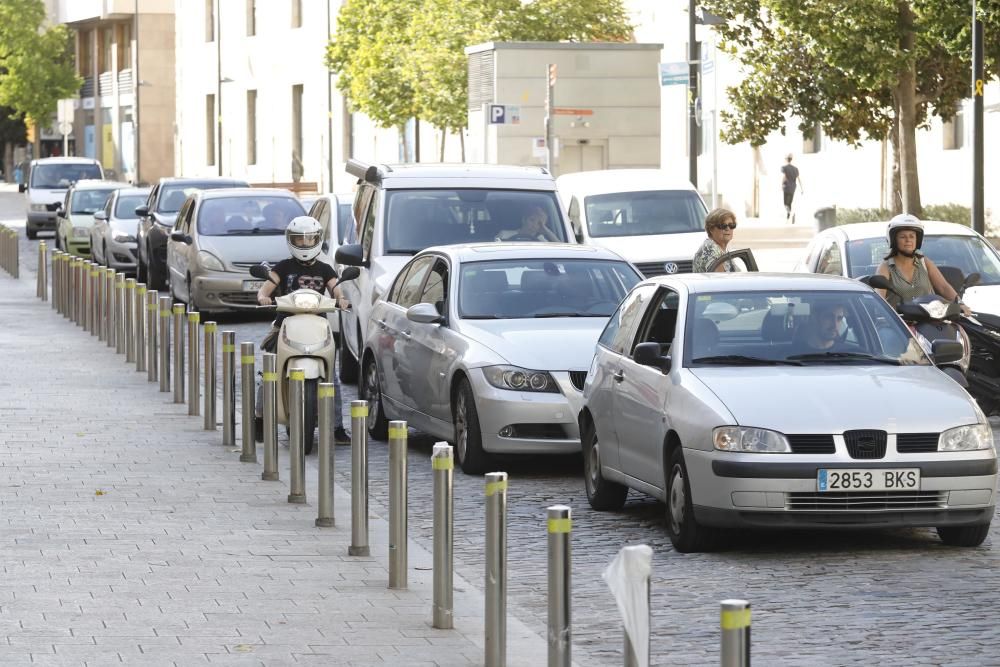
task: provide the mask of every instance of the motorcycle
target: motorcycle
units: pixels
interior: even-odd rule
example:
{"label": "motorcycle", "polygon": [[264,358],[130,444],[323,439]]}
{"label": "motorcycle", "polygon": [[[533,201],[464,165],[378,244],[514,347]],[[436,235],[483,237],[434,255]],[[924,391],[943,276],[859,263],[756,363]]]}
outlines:
{"label": "motorcycle", "polygon": [[[300,289],[275,298],[275,306],[264,306],[289,315],[282,322],[275,341],[276,367],[280,382],[276,404],[277,422],[288,427],[288,378],[293,367],[304,371],[304,454],[312,453],[318,417],[318,383],[333,380],[336,340],[326,314],[340,310],[336,300],[312,289]],[[250,268],[250,275],[267,281],[271,268],[266,262]],[[337,283],[355,279],[361,271],[356,267],[346,267]],[[258,423],[259,431],[262,435],[262,424]]]}

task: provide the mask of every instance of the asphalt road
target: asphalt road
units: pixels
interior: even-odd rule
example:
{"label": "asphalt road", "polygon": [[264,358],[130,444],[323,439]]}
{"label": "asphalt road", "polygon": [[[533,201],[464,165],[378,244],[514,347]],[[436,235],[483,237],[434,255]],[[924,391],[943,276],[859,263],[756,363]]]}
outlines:
{"label": "asphalt road", "polygon": [[[572,569],[574,658],[582,665],[621,665],[622,636],[619,612],[600,574],[622,546],[647,543],[653,549],[651,665],[718,665],[718,601],[728,598],[744,598],[753,604],[753,654],[757,665],[998,665],[996,649],[1000,633],[992,615],[1000,581],[1000,521],[984,545],[974,549],[943,547],[932,530],[919,529],[872,532],[827,532],[804,531],[735,533],[724,551],[684,556],[672,550],[663,526],[664,505],[633,493],[622,513],[599,513],[588,509],[578,456],[505,459],[496,466],[509,473],[508,560],[509,611],[541,632],[546,626],[546,550],[545,507],[559,503],[573,508]],[[483,581],[483,545],[484,527],[482,480],[455,473],[455,530],[456,567],[469,582]],[[409,463],[409,536],[429,549],[432,541],[430,439],[411,432]],[[387,449],[383,442],[370,445],[369,484],[372,511],[384,515],[387,504]],[[260,341],[269,322],[246,315],[220,318],[220,330],[235,330],[239,341]],[[0,190],[0,222],[20,225],[21,197]],[[797,250],[792,247],[765,250],[759,258],[762,267],[787,269]],[[32,279],[36,244],[22,238],[22,279]],[[348,485],[350,465],[349,447],[336,451],[338,482]],[[345,402],[356,396],[354,386],[344,386]]]}

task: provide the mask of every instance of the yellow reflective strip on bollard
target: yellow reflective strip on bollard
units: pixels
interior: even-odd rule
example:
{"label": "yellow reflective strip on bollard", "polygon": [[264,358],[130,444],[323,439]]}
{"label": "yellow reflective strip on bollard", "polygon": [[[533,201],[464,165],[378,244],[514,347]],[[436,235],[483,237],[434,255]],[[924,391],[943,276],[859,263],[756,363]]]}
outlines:
{"label": "yellow reflective strip on bollard", "polygon": [[570,533],[572,525],[572,518],[563,518],[561,519],[548,519],[548,533]]}
{"label": "yellow reflective strip on bollard", "polygon": [[351,406],[351,417],[354,418],[367,417],[369,413],[368,412],[368,406]]}
{"label": "yellow reflective strip on bollard", "polygon": [[335,391],[333,387],[318,387],[318,398],[334,398],[335,394]]}
{"label": "yellow reflective strip on bollard", "polygon": [[255,360],[255,355],[241,355],[241,364],[253,364]]}
{"label": "yellow reflective strip on bollard", "polygon": [[407,437],[407,428],[393,427],[388,428],[388,437],[391,439],[402,439]]}
{"label": "yellow reflective strip on bollard", "polygon": [[725,610],[721,611],[720,625],[722,630],[732,630],[745,628],[751,625],[751,609],[741,610],[729,611]]}
{"label": "yellow reflective strip on bollard", "polygon": [[222,349],[223,353],[235,352],[235,345],[233,344],[223,344]]}
{"label": "yellow reflective strip on bollard", "polygon": [[146,287],[142,286],[137,287],[137,288],[140,295],[145,295],[147,291]]}
{"label": "yellow reflective strip on bollard", "polygon": [[432,470],[452,470],[454,466],[454,461],[452,457],[436,457],[432,459]]}
{"label": "yellow reflective strip on bollard", "polygon": [[173,305],[173,313],[178,314],[184,314],[185,310],[185,308],[183,304],[177,304]]}
{"label": "yellow reflective strip on bollard", "polygon": [[169,310],[161,310],[160,312],[160,316],[165,318],[169,318],[171,314]]}
{"label": "yellow reflective strip on bollard", "polygon": [[278,374],[274,372],[264,372],[263,375],[263,382],[278,382]]}
{"label": "yellow reflective strip on bollard", "polygon": [[304,371],[300,370],[292,370],[289,376],[291,380],[304,381],[305,378]]}
{"label": "yellow reflective strip on bollard", "polygon": [[197,312],[189,312],[188,315],[188,321],[191,322],[198,323],[200,318],[200,314]]}
{"label": "yellow reflective strip on bollard", "polygon": [[152,303],[151,304],[147,304],[147,310],[151,312],[156,311],[157,309],[157,305]]}
{"label": "yellow reflective strip on bollard", "polygon": [[125,287],[126,285],[126,289],[135,289],[136,285],[134,283],[130,283],[126,282]]}
{"label": "yellow reflective strip on bollard", "polygon": [[485,494],[487,497],[492,496],[501,491],[507,491],[507,480],[502,480],[502,481],[486,483],[485,488]]}
{"label": "yellow reflective strip on bollard", "polygon": [[217,324],[215,323],[206,323],[204,328],[206,332],[214,333],[217,329]]}

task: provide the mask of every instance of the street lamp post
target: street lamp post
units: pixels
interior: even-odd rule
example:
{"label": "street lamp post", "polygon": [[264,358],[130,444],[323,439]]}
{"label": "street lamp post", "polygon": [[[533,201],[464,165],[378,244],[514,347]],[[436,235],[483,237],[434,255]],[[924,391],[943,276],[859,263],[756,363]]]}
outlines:
{"label": "street lamp post", "polygon": [[984,81],[983,26],[977,15],[977,1],[972,0],[972,75],[973,109],[973,168],[972,223],[973,229],[980,234],[985,234],[984,195],[984,100],[983,96]]}
{"label": "street lamp post", "polygon": [[216,24],[215,34],[217,49],[217,80],[216,103],[217,122],[216,141],[216,154],[217,174],[220,178],[223,174],[222,155],[222,100],[221,96],[222,86],[221,63],[221,0],[216,0],[215,4],[216,14],[215,18]]}
{"label": "street lamp post", "polygon": [[698,186],[698,164],[699,126],[696,111],[696,106],[699,96],[700,60],[700,45],[696,37],[696,22],[697,0],[689,0],[688,51],[688,141],[689,179],[696,190]]}

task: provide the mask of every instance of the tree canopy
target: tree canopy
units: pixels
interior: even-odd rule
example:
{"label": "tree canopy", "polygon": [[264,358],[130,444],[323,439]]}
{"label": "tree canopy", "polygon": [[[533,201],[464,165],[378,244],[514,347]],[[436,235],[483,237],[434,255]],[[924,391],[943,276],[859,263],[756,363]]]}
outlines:
{"label": "tree canopy", "polygon": [[[828,0],[703,0],[705,8],[726,20],[718,28],[723,48],[743,66],[744,80],[728,90],[731,109],[722,112],[725,141],[762,145],[772,131],[783,130],[789,114],[798,118],[803,132],[819,124],[828,137],[857,145],[863,139],[892,140],[899,178],[896,207],[919,215],[921,208],[917,175],[915,133],[933,114],[949,120],[963,98],[971,96],[971,3],[930,0],[854,0],[845,3]],[[986,34],[994,37],[985,41],[987,81],[995,75],[1000,59],[1000,1],[978,0]]]}
{"label": "tree canopy", "polygon": [[523,5],[521,0],[424,0],[403,4],[392,0],[346,0],[338,15],[337,28],[327,48],[327,64],[338,76],[337,84],[352,109],[365,113],[382,127],[401,126],[411,118],[423,119],[439,127],[455,130],[465,127],[467,120],[467,62],[464,50],[469,45],[489,41],[625,41],[631,38],[633,29],[628,19],[623,0],[537,0]]}

